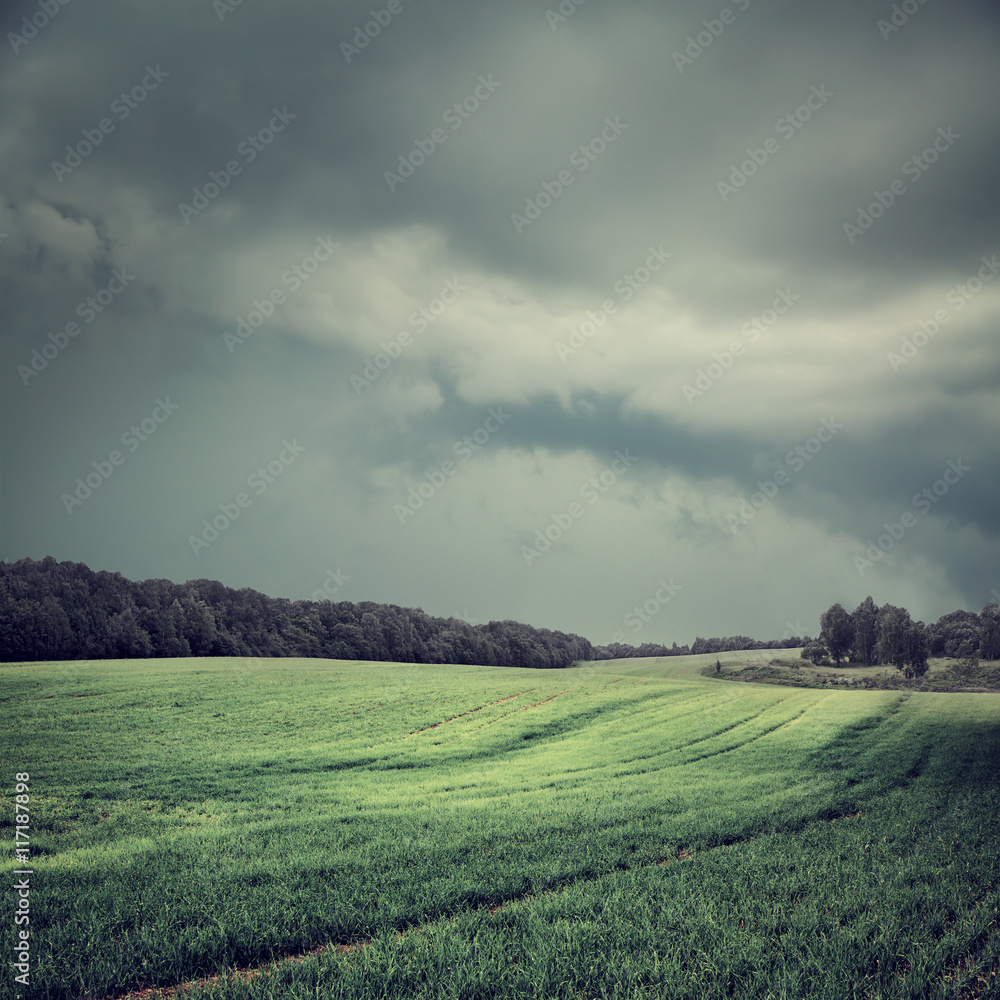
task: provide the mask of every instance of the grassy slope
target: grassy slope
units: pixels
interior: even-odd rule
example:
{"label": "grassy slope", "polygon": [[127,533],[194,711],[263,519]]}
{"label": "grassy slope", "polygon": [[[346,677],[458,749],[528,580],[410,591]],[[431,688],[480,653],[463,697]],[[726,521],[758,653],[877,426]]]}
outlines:
{"label": "grassy slope", "polygon": [[706,657],[604,662],[558,671],[349,663],[340,661],[211,659],[4,666],[0,671],[5,712],[15,725],[0,737],[0,756],[9,771],[30,770],[33,834],[33,985],[25,996],[72,997],[166,984],[324,944],[374,939],[367,948],[280,966],[263,978],[211,987],[212,996],[725,996],[916,997],[996,965],[1000,851],[997,829],[1000,697],[786,689],[700,678]]}

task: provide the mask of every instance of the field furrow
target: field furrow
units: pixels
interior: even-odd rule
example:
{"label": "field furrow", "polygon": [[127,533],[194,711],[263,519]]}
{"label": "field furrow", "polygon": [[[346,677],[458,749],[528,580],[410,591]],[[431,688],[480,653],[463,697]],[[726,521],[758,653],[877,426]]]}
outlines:
{"label": "field furrow", "polygon": [[[31,710],[0,738],[0,757],[31,773],[34,1000],[89,1000],[184,984],[206,1000],[261,1000],[275,996],[333,998],[667,996],[762,998],[778,983],[786,996],[841,998],[843,982],[854,982],[857,997],[912,997],[988,976],[994,956],[987,931],[1000,899],[999,789],[1000,709],[996,696],[802,691],[691,678],[672,662],[667,676],[596,672],[279,660],[235,685],[229,660],[95,663],[41,701],[24,701],[58,683],[58,665],[32,665],[8,674],[8,696]],[[0,831],[12,851],[13,825],[5,818]]]}
{"label": "field furrow", "polygon": [[490,707],[515,699],[529,692],[523,691],[516,694],[505,697],[481,706],[476,707],[423,728],[413,731],[407,735],[411,736],[430,731],[446,724],[479,712]]}

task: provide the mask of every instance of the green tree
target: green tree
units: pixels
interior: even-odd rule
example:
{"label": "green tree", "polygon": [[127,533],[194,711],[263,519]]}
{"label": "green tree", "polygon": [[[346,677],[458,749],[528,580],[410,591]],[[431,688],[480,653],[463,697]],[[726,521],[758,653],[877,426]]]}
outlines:
{"label": "green tree", "polygon": [[138,624],[131,607],[111,617],[108,629],[114,651],[113,655],[122,658],[146,658],[152,655],[153,649],[149,634]]}
{"label": "green tree", "polygon": [[859,605],[852,614],[854,629],[854,636],[852,646],[852,659],[865,665],[873,665],[876,661],[875,649],[878,636],[878,609],[871,596],[867,596]]}
{"label": "green tree", "polygon": [[980,662],[979,652],[976,646],[970,642],[965,642],[958,651],[960,657],[950,668],[951,673],[958,679],[964,681],[970,681],[978,674]]}
{"label": "green tree", "polygon": [[1000,605],[991,602],[984,607],[979,617],[979,654],[982,659],[991,660],[1000,659]]}
{"label": "green tree", "polygon": [[815,665],[830,666],[831,663],[828,657],[828,652],[825,646],[817,642],[813,642],[803,648],[800,654],[800,658],[809,660]]}
{"label": "green tree", "polygon": [[179,603],[182,610],[181,620],[183,632],[177,633],[187,639],[192,656],[209,656],[216,637],[216,623],[214,614],[203,600],[194,601],[190,596],[184,596]]}
{"label": "green tree", "polygon": [[907,610],[887,603],[879,610],[878,621],[879,632],[876,644],[876,658],[879,663],[892,665],[901,671],[906,668],[909,630],[913,623]]}
{"label": "green tree", "polygon": [[365,655],[367,659],[379,661],[386,659],[387,651],[382,626],[373,613],[366,611],[361,615],[360,626],[366,648]]}
{"label": "green tree", "polygon": [[926,630],[923,622],[911,623],[906,632],[905,674],[908,678],[924,676],[928,668],[927,660],[929,647]]}
{"label": "green tree", "polygon": [[854,639],[854,625],[851,615],[837,602],[823,613],[820,620],[821,628],[819,640],[826,647],[833,658],[837,667],[847,655]]}
{"label": "green tree", "polygon": [[967,642],[979,647],[979,635],[980,617],[972,612],[960,609],[943,615],[929,628],[930,655],[949,657],[953,658],[959,656],[959,649]]}

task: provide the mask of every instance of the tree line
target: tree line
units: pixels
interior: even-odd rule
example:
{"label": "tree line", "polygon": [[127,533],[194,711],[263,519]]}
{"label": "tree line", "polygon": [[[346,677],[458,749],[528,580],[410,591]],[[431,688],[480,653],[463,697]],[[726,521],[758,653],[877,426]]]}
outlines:
{"label": "tree line", "polygon": [[802,656],[816,663],[891,665],[913,678],[924,674],[929,657],[1000,659],[1000,606],[988,603],[979,614],[958,609],[930,625],[913,621],[907,609],[889,604],[877,607],[870,595],[851,613],[836,603],[820,616],[820,637],[790,636],[760,642],[744,635],[695,639],[691,645],[644,643],[595,645],[581,636],[505,620],[475,625],[458,618],[435,618],[418,609],[368,602],[291,600],[270,597],[249,588],[231,589],[216,581],[201,579],[179,584],[159,578],[134,583],[118,573],[91,570],[84,563],[58,562],[50,556],[38,562],[30,559],[0,564],[0,661],[207,656],[309,657],[427,663],[453,663],[542,668],[566,667],[577,661],[629,657],[657,657],[770,648],[803,648]]}
{"label": "tree line", "polygon": [[456,663],[539,668],[566,667],[577,661],[633,656],[667,656],[741,649],[801,646],[802,636],[760,643],[745,636],[697,638],[692,646],[615,643],[597,647],[581,636],[505,620],[473,625],[461,619],[432,617],[421,610],[368,602],[291,600],[269,597],[249,588],[234,589],[204,578],[179,584],[161,578],[134,582],[115,572],[93,571],[83,563],[58,562],[51,555],[42,560],[23,559],[13,563],[0,563],[0,661],[207,656],[307,657],[427,663]]}
{"label": "tree line", "polygon": [[804,647],[801,656],[817,664],[833,662],[838,667],[844,662],[868,665],[891,665],[904,672],[907,678],[922,676],[927,671],[929,657],[1000,660],[1000,605],[988,603],[979,614],[959,609],[944,615],[930,626],[918,621],[914,622],[906,609],[886,603],[878,608],[870,595],[852,612],[848,612],[837,602],[821,615],[819,640]]}

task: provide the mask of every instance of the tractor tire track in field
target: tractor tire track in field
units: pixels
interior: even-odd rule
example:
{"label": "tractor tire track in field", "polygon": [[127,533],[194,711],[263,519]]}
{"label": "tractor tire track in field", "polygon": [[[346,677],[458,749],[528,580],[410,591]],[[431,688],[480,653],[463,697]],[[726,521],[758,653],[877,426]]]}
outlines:
{"label": "tractor tire track in field", "polygon": [[[642,760],[649,760],[686,749],[719,736],[751,722],[782,702],[777,702],[722,728],[712,732],[705,736],[700,736],[695,740],[662,750],[655,753],[624,759],[619,763],[629,764]],[[693,698],[692,701],[697,701],[701,698]],[[683,705],[685,701],[677,704]],[[631,772],[620,772],[623,774]]]}
{"label": "tractor tire track in field", "polygon": [[787,698],[766,706],[759,711],[709,734],[687,743],[679,745],[672,750],[677,751],[689,748],[708,741],[748,724],[759,718],[769,711],[783,704]]}
{"label": "tractor tire track in field", "polygon": [[538,703],[520,708],[515,708],[513,711],[507,712],[494,718],[488,719],[480,728],[477,732],[510,718],[521,711],[525,711],[539,706],[570,691],[572,689],[567,689]]}
{"label": "tractor tire track in field", "polygon": [[694,763],[715,756],[741,749],[793,723],[799,719],[823,699],[817,701],[804,708],[792,718],[785,720],[761,733],[749,739],[731,746],[692,758],[683,763],[687,764]]}
{"label": "tractor tire track in field", "polygon": [[[285,963],[300,962],[329,953],[341,955],[359,952],[374,943],[375,937],[364,937],[341,943],[320,945],[306,950],[288,953],[283,957],[255,966],[238,966],[230,971],[166,986],[141,988],[118,994],[106,994],[99,1000],[170,1000],[188,995],[194,990],[224,982],[249,980],[276,970]],[[727,838],[715,845],[695,850],[680,845],[675,852],[661,859],[632,867],[620,864],[600,874],[576,878],[557,888],[535,893],[527,890],[499,902],[476,907],[475,912],[485,912],[491,918],[504,909],[519,903],[527,904],[564,893],[579,886],[627,870],[635,871],[651,867],[664,867],[673,863],[686,861],[737,844],[749,843],[770,834],[758,833],[750,836]],[[440,916],[432,920],[396,931],[393,936],[396,941],[438,925],[452,921],[458,914]],[[826,819],[816,818],[808,822],[833,822],[839,819],[853,819],[864,814],[861,810]],[[85,993],[78,1000],[96,1000],[92,994]]]}
{"label": "tractor tire track in field", "polygon": [[486,708],[512,700],[530,692],[535,689],[528,689],[528,690],[515,694],[467,711],[439,722],[407,734],[409,736],[416,735],[439,727],[447,723],[481,711]]}
{"label": "tractor tire track in field", "polygon": [[563,694],[567,693],[570,689],[565,690],[547,698],[540,702],[520,708],[517,708],[513,711],[505,713],[484,723],[481,729],[497,723],[509,718],[521,711],[527,711],[553,700]]}
{"label": "tractor tire track in field", "polygon": [[[701,736],[697,739],[668,749],[655,754],[630,759],[622,762],[626,764],[645,759],[652,759],[681,751],[713,739],[750,723],[788,700],[786,698],[766,706],[761,710],[731,724],[723,727],[705,736]],[[682,761],[677,764],[668,764],[653,770],[659,770],[671,767],[682,766],[726,751],[714,751],[708,754]],[[733,749],[745,744],[737,744],[727,749]],[[806,711],[817,702],[807,707]],[[777,728],[786,723],[781,723]],[[624,774],[631,772],[620,772]]]}
{"label": "tractor tire track in field", "polygon": [[551,701],[563,694],[567,693],[570,689],[566,689],[562,691],[530,706],[526,706],[523,710],[526,711],[532,708],[534,708]]}
{"label": "tractor tire track in field", "polygon": [[[797,720],[829,696],[827,695],[808,705],[792,718],[787,719],[768,729],[742,742],[703,754],[657,767],[650,768],[643,773],[655,773],[659,771],[682,767],[743,748]],[[714,737],[731,731],[758,718],[766,712],[780,704],[780,702],[766,708],[755,715],[733,726],[726,727],[716,734],[680,746],[674,749],[654,756],[664,756],[696,745]],[[632,773],[622,771],[622,775]]]}

